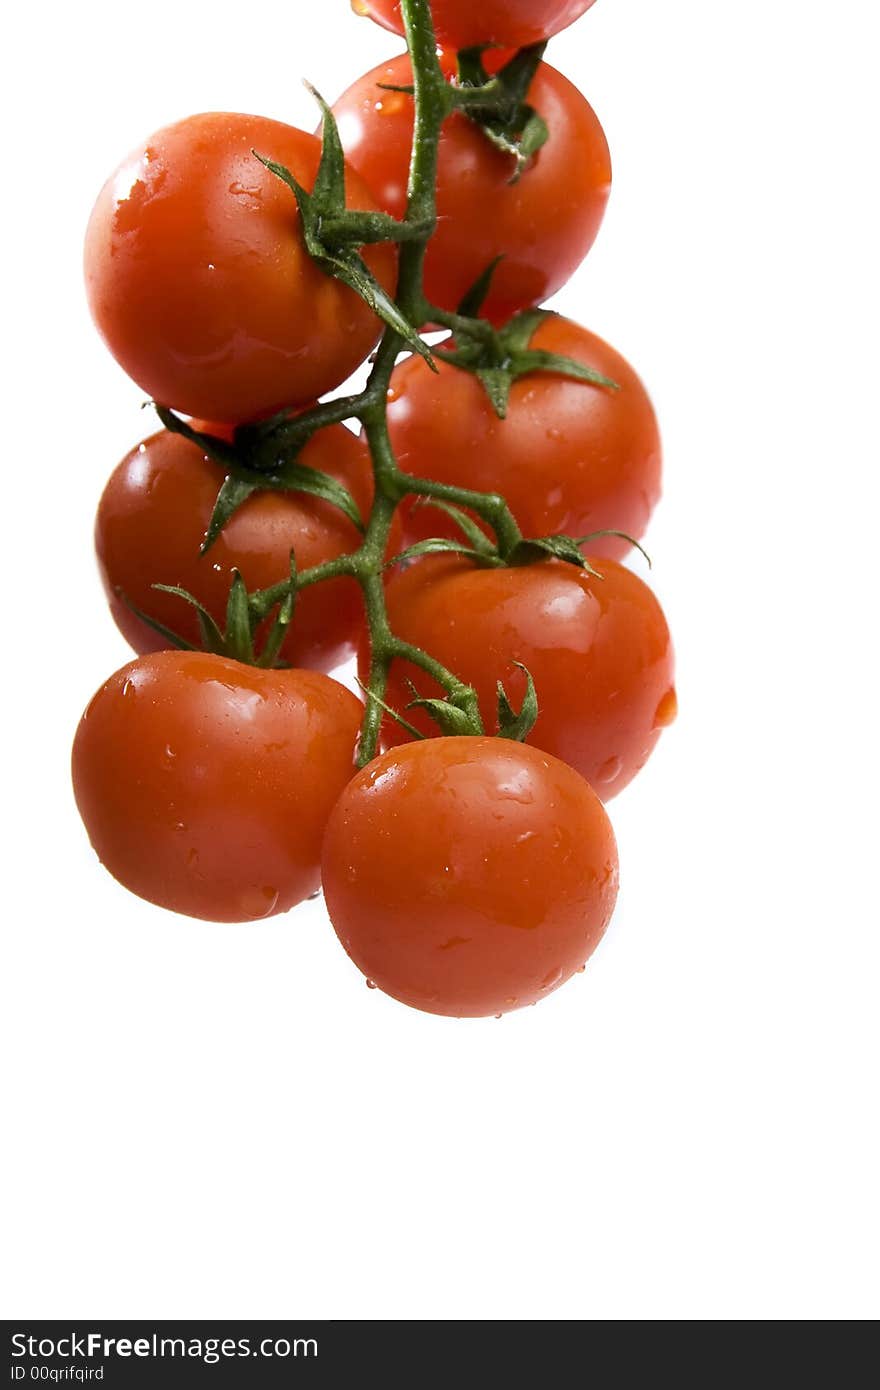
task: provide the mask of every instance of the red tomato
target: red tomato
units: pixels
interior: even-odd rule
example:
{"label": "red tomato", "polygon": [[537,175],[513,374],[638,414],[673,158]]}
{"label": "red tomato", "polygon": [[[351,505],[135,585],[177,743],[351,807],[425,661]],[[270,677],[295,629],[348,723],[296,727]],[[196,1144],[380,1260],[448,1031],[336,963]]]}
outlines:
{"label": "red tomato", "polygon": [[162,652],[134,660],[109,679],[89,704],[74,740],[72,772],[77,804],[96,853],[110,873],[131,891],[162,907],[212,921],[245,921],[286,911],[318,889],[321,841],[330,810],[351,776],[361,705],[348,690],[324,675],[302,671],[263,671],[205,653]]}
{"label": "red tomato", "polygon": [[[573,358],[617,382],[619,391],[583,384],[556,375],[536,374],[519,379],[512,387],[507,418],[499,421],[482,386],[472,374],[439,362],[436,375],[419,358],[409,358],[395,370],[389,393],[388,419],[394,450],[403,469],[438,481],[504,495],[526,536],[562,533],[581,537],[601,529],[616,529],[640,539],[660,494],[661,446],[656,417],[645,388],[626,360],[598,337],[563,317],[546,318],[534,335],[530,346]],[[407,505],[404,531],[408,543],[432,535],[462,535],[437,508]],[[591,543],[591,554],[620,558],[630,549],[628,542],[610,537]]]}
{"label": "red tomato", "polygon": [[[425,266],[425,292],[431,302],[451,312],[492,260],[502,255],[483,313],[498,322],[518,310],[541,302],[563,286],[583,259],[596,237],[610,191],[610,158],[603,130],[590,105],[569,81],[547,64],[541,64],[527,97],[549,125],[550,137],[515,184],[510,182],[514,161],[494,147],[476,125],[459,112],[450,117],[441,132],[437,190],[438,229],[428,248]],[[413,99],[407,95],[382,90],[377,83],[407,85],[413,80],[409,58],[404,55],[367,73],[343,94],[334,108],[347,157],[374,192],[383,208],[398,218],[404,216],[413,121]],[[454,71],[452,58],[444,59],[450,74]]]}
{"label": "red tomato", "polygon": [[[381,322],[355,293],[324,273],[306,252],[294,194],[253,156],[253,149],[285,165],[306,188],[312,188],[321,148],[314,136],[263,117],[216,113],[194,116],[159,131],[125,161],[102,189],[89,223],[85,252],[86,285],[92,314],[112,353],[130,376],[157,401],[191,415],[240,424],[312,400],[341,383],[368,354],[380,336]],[[394,286],[396,257],[391,245],[368,248],[364,257],[387,290]],[[356,174],[348,172],[349,206],[375,211],[375,201]]]}
{"label": "red tomato", "polygon": [[[500,680],[517,708],[525,691],[525,676],[513,663],[517,661],[528,667],[536,685],[539,715],[528,742],[568,763],[586,778],[604,801],[619,793],[645,763],[665,726],[674,719],[673,654],[667,623],[655,596],[642,580],[611,559],[600,561],[602,580],[557,560],[516,568],[480,569],[458,556],[429,556],[401,572],[387,587],[387,607],[392,630],[400,637],[426,650],[477,690],[486,731],[496,728],[496,683]],[[412,699],[410,680],[422,696],[440,694],[434,682],[408,663],[394,662],[387,699],[400,712]],[[386,744],[400,744],[410,736],[389,718],[385,723]],[[424,733],[437,734],[437,726],[419,709],[406,715]]]}
{"label": "red tomato", "polygon": [[[140,610],[194,644],[201,645],[196,611],[182,599],[151,588],[156,582],[177,585],[193,593],[223,627],[233,569],[238,569],[249,589],[267,588],[287,578],[292,547],[301,571],[357,548],[361,538],[353,523],[334,505],[301,493],[254,493],[231,519],[205,556],[199,554],[223,477],[222,470],[195,446],[180,436],[163,430],[132,450],[112,474],[100,502],[96,520],[96,546],[101,574],[115,621],[128,642],[138,652],[156,651],[169,644],[134,615],[118,591]],[[356,580],[340,577],[301,591],[280,657],[290,663],[328,671],[352,654],[363,624],[363,605]],[[317,432],[299,455],[301,463],[326,472],[350,489],[366,521],[372,499],[372,477],[366,445],[341,425]]]}
{"label": "red tomato", "polygon": [[328,822],[322,860],[324,891],[332,923],[350,957],[371,982],[400,1001],[426,1012],[464,1017],[494,1015],[537,1002],[582,967],[600,939],[611,916],[617,892],[618,864],[613,831],[601,804],[584,780],[558,760],[515,742],[488,738],[439,738],[385,753],[362,770],[343,792]]}
{"label": "red tomato", "polygon": [[[438,39],[456,49],[489,44],[515,48],[536,43],[556,34],[579,18],[595,0],[477,0],[433,0],[431,7]],[[400,13],[400,0],[352,0],[352,8],[358,13],[365,14],[396,33],[404,34],[404,26]]]}

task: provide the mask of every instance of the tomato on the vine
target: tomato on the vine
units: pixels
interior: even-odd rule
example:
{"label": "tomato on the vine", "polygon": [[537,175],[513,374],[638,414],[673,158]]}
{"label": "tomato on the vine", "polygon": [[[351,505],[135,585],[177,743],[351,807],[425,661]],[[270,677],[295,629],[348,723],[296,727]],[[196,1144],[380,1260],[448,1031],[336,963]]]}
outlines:
{"label": "tomato on the vine", "polygon": [[322,857],[323,884],[329,916],[348,954],[372,983],[402,1002],[431,1013],[463,1017],[494,1015],[537,1002],[579,970],[596,946],[611,916],[617,891],[618,865],[614,836],[604,808],[582,777],[558,760],[514,741],[477,738],[437,738],[384,753],[347,785],[329,819]]}
{"label": "tomato on the vine", "polygon": [[[201,644],[196,612],[186,601],[151,587],[157,583],[180,586],[198,598],[222,628],[233,570],[239,570],[249,590],[271,587],[289,576],[291,548],[300,571],[355,550],[362,539],[354,525],[337,506],[303,493],[266,491],[252,494],[233,515],[205,555],[200,554],[224,472],[194,444],[164,429],[134,448],[112,473],[98,507],[95,535],[100,571],[116,624],[136,652],[150,652],[169,644],[137,616],[130,605],[194,644]],[[352,654],[363,626],[363,605],[355,579],[341,577],[304,589],[298,596],[293,620],[280,655],[289,664],[328,671]],[[348,489],[366,519],[374,493],[367,446],[340,424],[316,432],[298,456],[300,463],[328,474]]]}
{"label": "tomato on the vine", "polygon": [[[611,559],[596,561],[602,579],[557,559],[514,568],[479,568],[465,558],[433,554],[404,569],[387,587],[387,607],[392,630],[403,639],[426,650],[477,691],[485,728],[495,728],[497,685],[501,681],[515,707],[523,699],[526,677],[513,663],[523,663],[535,681],[539,713],[528,742],[568,763],[586,778],[604,801],[622,790],[646,762],[662,730],[676,715],[672,645],[665,617],[653,593],[640,578]],[[431,679],[408,662],[394,661],[386,699],[399,712],[413,700],[412,685],[422,697],[442,693]],[[411,735],[388,717],[383,728],[386,745],[405,743]],[[438,731],[423,709],[412,709],[405,715],[416,728],[429,735]]]}
{"label": "tomato on the vine", "polygon": [[[554,35],[574,22],[593,4],[595,0],[432,0],[431,8],[438,40],[457,49],[462,49],[487,44],[516,48],[537,43]],[[353,0],[353,8],[400,35],[405,32],[400,10],[400,0]]]}
{"label": "tomato on the vine", "polygon": [[[160,403],[188,414],[238,424],[310,401],[340,384],[365,358],[379,338],[381,322],[354,291],[323,272],[306,250],[295,198],[290,189],[254,157],[253,150],[287,167],[307,189],[312,189],[322,149],[315,136],[263,117],[209,112],[161,129],[127,158],[101,191],[89,223],[85,252],[86,283],[92,314],[113,355],[138,385]],[[366,247],[363,257],[385,289],[394,289],[397,256],[391,244]],[[354,170],[347,171],[347,199],[350,207],[374,211],[376,202]]]}
{"label": "tomato on the vine", "polygon": [[[388,396],[388,422],[393,445],[403,470],[445,483],[503,495],[526,536],[563,533],[582,537],[602,529],[614,529],[640,539],[660,494],[661,446],[655,413],[642,382],[625,359],[600,338],[570,320],[553,315],[540,322],[529,347],[568,357],[616,382],[618,390],[577,382],[560,375],[537,373],[520,378],[512,385],[506,419],[499,420],[481,383],[470,373],[438,361],[436,374],[414,356],[395,368]],[[435,508],[406,504],[404,511],[407,542],[438,534],[461,536],[454,524]],[[606,536],[591,543],[590,554],[620,558],[630,549],[628,540]]]}
{"label": "tomato on the vine", "polygon": [[[494,258],[500,257],[482,313],[497,323],[549,297],[567,281],[583,259],[597,235],[611,187],[610,156],[602,127],[588,102],[569,81],[549,65],[541,63],[527,97],[549,126],[549,140],[534,155],[517,181],[512,182],[513,158],[497,149],[474,123],[458,111],[445,122],[440,135],[436,201],[439,224],[426,253],[424,287],[428,300],[452,312]],[[401,218],[405,211],[414,108],[412,96],[382,89],[379,84],[406,86],[412,82],[411,59],[403,55],[363,75],[333,106],[347,157],[387,212]],[[454,60],[447,56],[441,60],[450,77],[454,71]]]}
{"label": "tomato on the vine", "polygon": [[77,805],[98,857],[113,876],[134,893],[162,907],[212,921],[250,921],[286,911],[319,888],[321,840],[331,808],[351,776],[361,707],[352,693],[325,675],[303,671],[265,671],[201,652],[160,652],[134,660],[111,677],[96,694],[82,718],[73,747],[72,773]]}

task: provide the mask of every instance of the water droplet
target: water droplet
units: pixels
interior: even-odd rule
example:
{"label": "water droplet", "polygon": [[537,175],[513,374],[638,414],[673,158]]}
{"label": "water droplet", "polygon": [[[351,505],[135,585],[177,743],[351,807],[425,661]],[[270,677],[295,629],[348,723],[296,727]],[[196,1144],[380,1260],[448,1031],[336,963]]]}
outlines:
{"label": "water droplet", "polygon": [[499,1020],[503,1018],[503,1013],[499,1013],[494,1016],[496,1020]]}
{"label": "water droplet", "polygon": [[391,404],[395,403],[399,397],[399,392],[397,388],[393,386],[390,386],[387,391],[386,398],[388,403]]}
{"label": "water droplet", "polygon": [[576,973],[584,973],[586,969],[586,965],[585,963],[578,967]]}
{"label": "water droplet", "polygon": [[188,852],[186,862],[188,868],[195,868],[198,864],[199,858],[198,851],[193,847]]}
{"label": "water droplet", "polygon": [[174,823],[173,829],[177,832],[185,831],[187,827],[183,821],[178,821]]}
{"label": "water droplet", "polygon": [[172,767],[176,759],[177,755],[176,751],[169,745],[166,745],[162,757],[163,766],[168,767]]}
{"label": "water droplet", "polygon": [[123,684],[121,694],[123,698],[132,697],[136,694],[136,687],[134,681],[130,678],[126,678]]}
{"label": "water droplet", "polygon": [[654,729],[667,727],[673,723],[677,716],[678,710],[677,694],[674,687],[665,693],[657,707],[654,717]]}
{"label": "water droplet", "polygon": [[513,996],[505,998],[505,1006],[509,1008],[515,1006],[518,1001],[518,997]]}
{"label": "water droplet", "polygon": [[307,899],[309,901],[313,901],[321,897],[322,890],[319,888],[309,895]]}
{"label": "water droplet", "polygon": [[623,760],[618,756],[613,756],[601,765],[596,774],[596,782],[600,784],[605,785],[612,783],[618,778],[623,768]]}
{"label": "water droplet", "polygon": [[244,916],[253,919],[263,918],[271,914],[277,905],[280,894],[278,890],[270,886],[252,886],[244,890],[239,899],[240,908]]}
{"label": "water droplet", "polygon": [[536,838],[537,832],[530,830],[524,832],[517,837],[515,843],[518,844],[523,844],[535,838]]}
{"label": "water droplet", "polygon": [[561,969],[557,967],[548,972],[542,980],[541,985],[541,990],[549,990],[561,982],[563,973]]}
{"label": "water droplet", "polygon": [[375,982],[370,979],[366,979],[366,985],[368,989],[373,990],[377,988]]}
{"label": "water droplet", "polygon": [[382,99],[374,102],[374,109],[377,114],[388,116],[398,115],[404,109],[406,102],[406,94],[394,92],[383,93]]}

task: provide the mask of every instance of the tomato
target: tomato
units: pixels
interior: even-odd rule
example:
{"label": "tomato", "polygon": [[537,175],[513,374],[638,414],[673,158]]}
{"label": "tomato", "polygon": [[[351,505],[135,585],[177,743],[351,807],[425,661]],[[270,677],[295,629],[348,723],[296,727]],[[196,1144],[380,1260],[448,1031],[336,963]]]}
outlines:
{"label": "tomato", "polygon": [[[502,681],[515,707],[525,692],[525,675],[512,663],[520,662],[532,672],[540,711],[528,742],[571,765],[588,780],[604,801],[620,792],[646,762],[664,726],[674,719],[673,654],[667,623],[655,596],[642,580],[613,560],[600,561],[601,579],[555,559],[518,568],[482,569],[459,557],[438,554],[419,561],[397,575],[388,586],[387,603],[391,628],[398,636],[428,651],[477,690],[486,731],[495,730],[497,681]],[[387,699],[398,712],[412,700],[411,680],[421,695],[439,694],[434,682],[408,663],[394,662]],[[385,725],[386,744],[402,743],[410,736],[389,718]],[[406,716],[423,732],[437,734],[437,725],[416,709]]]}
{"label": "tomato", "polygon": [[[394,371],[389,394],[388,417],[392,443],[404,470],[450,484],[503,494],[526,536],[562,533],[581,537],[601,529],[618,529],[638,539],[643,535],[660,494],[661,446],[656,416],[645,388],[626,360],[594,334],[567,319],[555,316],[542,321],[529,346],[566,356],[616,381],[617,391],[576,382],[557,375],[535,374],[520,378],[512,387],[506,420],[498,419],[482,386],[472,374],[439,362],[436,375],[419,358],[409,358]],[[436,534],[462,535],[436,508],[408,505],[404,529],[408,543]],[[629,542],[608,536],[591,543],[591,554],[621,558],[629,549]]]}
{"label": "tomato", "polygon": [[[379,338],[381,322],[355,293],[324,273],[305,250],[294,193],[253,156],[254,149],[286,166],[305,187],[312,188],[320,156],[320,143],[314,136],[260,116],[216,113],[194,116],[159,131],[129,156],[105,185],[93,211],[86,236],[85,267],[88,300],[97,325],[118,362],[142,389],[166,406],[214,420],[241,423],[312,400],[341,383],[368,354]],[[365,258],[386,290],[394,286],[396,254],[388,244],[366,249]],[[375,211],[376,203],[358,176],[350,170],[347,185],[350,206]]]}
{"label": "tomato", "polygon": [[371,982],[400,1001],[427,1012],[461,1017],[494,1015],[537,1002],[581,968],[601,938],[612,912],[617,891],[618,863],[613,831],[601,804],[585,781],[559,760],[515,742],[489,738],[439,738],[387,752],[364,768],[343,792],[329,820],[321,863],[325,897],[332,924],[350,957]]}
{"label": "tomato", "polygon": [[[223,477],[223,472],[197,446],[164,429],[130,451],[112,474],[100,502],[96,520],[96,547],[101,574],[116,624],[136,652],[150,652],[169,644],[136,617],[118,591],[140,610],[194,644],[201,645],[196,611],[182,599],[151,588],[156,583],[179,585],[197,597],[223,627],[233,568],[240,571],[249,589],[267,588],[287,578],[291,547],[301,571],[357,548],[361,538],[354,524],[334,505],[300,493],[260,492],[252,495],[229,521],[205,556],[199,553]],[[352,654],[363,622],[363,605],[356,580],[341,577],[305,589],[298,595],[295,614],[280,656],[289,663],[328,671]],[[341,425],[318,431],[298,456],[301,463],[326,472],[349,488],[366,521],[372,499],[372,475],[366,445]]]}
{"label": "tomato", "polygon": [[[595,241],[610,191],[610,158],[603,130],[590,105],[569,81],[547,64],[541,64],[527,97],[546,120],[551,134],[516,183],[510,183],[514,160],[494,147],[474,123],[458,112],[445,123],[440,137],[437,194],[438,228],[427,250],[424,288],[429,301],[452,312],[490,262],[502,255],[483,312],[494,321],[503,321],[516,311],[545,300],[568,280]],[[384,91],[376,84],[408,85],[413,80],[409,58],[404,55],[367,73],[343,94],[334,108],[346,154],[388,213],[404,216],[413,121],[413,99],[403,93]],[[445,58],[446,71],[453,73],[453,59]]]}
{"label": "tomato", "polygon": [[76,802],[96,853],[110,873],[131,891],[161,907],[215,921],[245,921],[286,911],[319,888],[321,841],[330,810],[351,775],[361,707],[355,696],[327,676],[305,671],[263,671],[205,653],[163,652],[135,659],[109,679],[88,705],[74,741],[72,769]]}
{"label": "tomato", "polygon": [[[595,0],[477,0],[433,0],[431,7],[438,39],[457,49],[489,44],[516,48],[536,43],[556,34],[579,18]],[[404,26],[400,13],[400,0],[351,0],[355,11],[369,16],[385,27],[399,34],[404,34]]]}

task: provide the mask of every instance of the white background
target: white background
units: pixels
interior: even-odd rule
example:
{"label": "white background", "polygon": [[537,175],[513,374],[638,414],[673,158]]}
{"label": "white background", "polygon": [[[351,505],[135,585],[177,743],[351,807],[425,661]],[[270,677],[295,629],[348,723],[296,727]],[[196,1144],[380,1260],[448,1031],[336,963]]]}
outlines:
{"label": "white background", "polygon": [[105,611],[90,549],[93,508],[112,465],[148,428],[139,393],[104,352],[84,309],[79,248],[91,203],[106,174],[142,135],[193,110],[241,108],[313,127],[304,74],[330,96],[399,45],[337,0],[198,4],[153,0],[148,8],[90,1],[13,7],[5,22],[3,381],[4,742],[4,1019],[7,1104],[4,1315],[12,1317],[855,1318],[877,1315],[877,532],[876,26],[864,0],[740,0],[604,0],[552,48],[551,59],[583,88],[605,124],[616,165],[613,200],[596,248],[558,303],[627,353],[651,387],[665,432],[667,496],[650,534],[655,580],[678,637],[681,715],[641,779],[612,806],[624,876],[618,915],[587,972],[537,1008],[496,1021],[457,1022],[418,1015],[365,988],[316,904],[263,925],[210,927],[170,916],[126,895],[97,865],[76,817],[68,784],[68,745],[86,698],[129,654]]}

